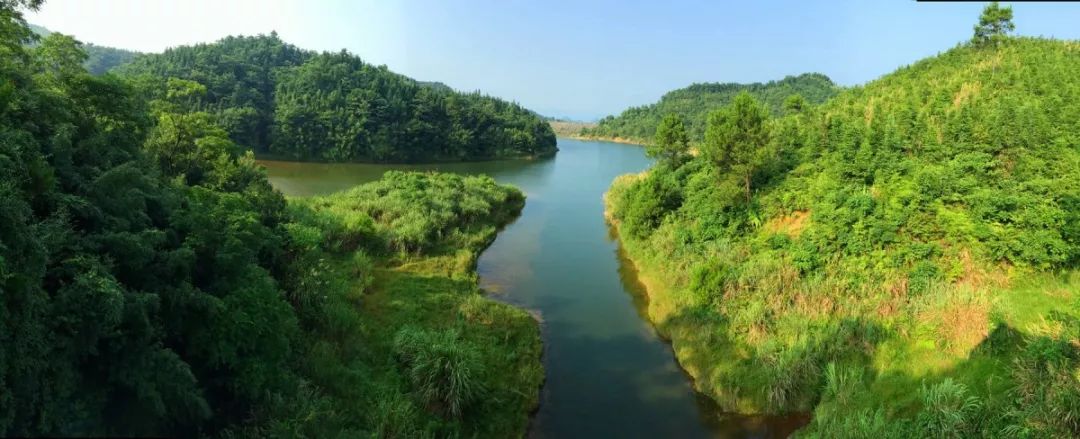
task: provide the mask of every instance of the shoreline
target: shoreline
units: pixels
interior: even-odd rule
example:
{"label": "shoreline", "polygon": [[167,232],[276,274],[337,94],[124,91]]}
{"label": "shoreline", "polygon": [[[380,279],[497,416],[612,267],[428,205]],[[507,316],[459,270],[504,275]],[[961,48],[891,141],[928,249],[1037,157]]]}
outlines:
{"label": "shoreline", "polygon": [[665,283],[660,275],[659,270],[638,254],[640,250],[633,240],[625,238],[617,220],[613,216],[610,196],[616,187],[645,177],[650,170],[617,176],[603,197],[605,222],[608,224],[625,260],[631,264],[642,287],[646,302],[645,313],[648,322],[656,332],[671,348],[676,364],[690,379],[691,388],[700,395],[708,399],[722,413],[751,417],[774,417],[800,420],[798,430],[810,423],[811,414],[800,412],[770,413],[755,405],[745,397],[725,400],[712,389],[703,387],[701,376],[709,369],[699,361],[694,361],[694,354],[701,345],[695,345],[695,332],[687,332],[686,328],[680,328],[678,324],[669,325],[669,319],[677,314],[681,307],[678,298],[673,296],[678,292],[670,283]]}
{"label": "shoreline", "polygon": [[644,146],[644,142],[640,140],[617,137],[582,136],[580,135],[563,135],[558,137],[575,140],[586,141],[595,141],[633,145]]}
{"label": "shoreline", "polygon": [[523,216],[525,206],[529,201],[522,191],[524,199],[513,218],[498,227],[494,233],[473,253],[470,265],[470,273],[473,277],[474,285],[484,299],[502,304],[525,313],[530,317],[533,322],[540,348],[536,360],[540,365],[540,381],[531,395],[531,404],[525,414],[527,418],[523,432],[522,437],[528,437],[533,428],[535,420],[543,402],[543,395],[547,388],[547,369],[544,365],[547,355],[548,344],[545,339],[544,332],[544,322],[539,310],[529,308],[512,302],[499,292],[488,290],[483,287],[480,274],[478,270],[480,257],[494,244],[498,237]]}
{"label": "shoreline", "polygon": [[384,165],[388,166],[397,165],[405,166],[418,165],[441,165],[446,164],[469,163],[497,162],[502,161],[538,161],[548,159],[553,157],[557,154],[558,149],[547,153],[528,155],[501,157],[480,158],[465,160],[437,160],[408,162],[394,161],[366,161],[358,160],[336,161],[301,159],[291,158],[284,156],[263,153],[253,155],[255,161],[260,162],[291,163],[317,164],[334,165]]}
{"label": "shoreline", "polygon": [[614,186],[625,180],[636,180],[644,177],[649,172],[647,170],[640,173],[624,174],[616,178],[603,197],[605,222],[609,225],[613,236],[622,252],[635,271],[636,277],[643,287],[644,298],[646,299],[645,313],[649,323],[661,339],[665,340],[670,346],[678,367],[691,379],[692,388],[699,393],[718,403],[712,395],[702,391],[699,385],[699,370],[688,367],[680,356],[677,341],[663,324],[666,313],[662,313],[657,308],[667,297],[671,292],[670,288],[665,288],[657,282],[651,268],[642,263],[641,259],[636,256],[633,248],[624,237],[618,220],[614,218],[611,212],[611,201],[609,197]]}

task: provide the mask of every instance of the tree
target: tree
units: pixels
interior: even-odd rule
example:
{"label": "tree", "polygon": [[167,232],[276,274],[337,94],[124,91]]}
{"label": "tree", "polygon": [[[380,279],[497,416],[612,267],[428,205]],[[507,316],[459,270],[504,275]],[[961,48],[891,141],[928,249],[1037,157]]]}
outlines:
{"label": "tree", "polygon": [[768,110],[746,91],[738,95],[728,107],[711,113],[708,118],[702,152],[723,173],[733,173],[740,176],[743,180],[746,199],[749,203],[751,190],[751,180],[754,170],[764,162],[769,141],[769,133],[766,126],[769,115]]}
{"label": "tree", "polygon": [[23,9],[35,11],[39,9],[44,0],[0,0],[0,55],[9,58],[13,57],[26,61],[28,53],[21,47],[26,43],[36,40],[37,36],[33,33],[27,25],[22,14]]}
{"label": "tree", "polygon": [[88,57],[81,47],[81,43],[72,37],[58,33],[53,33],[43,39],[40,44],[35,50],[35,55],[39,66],[42,71],[59,77],[69,77],[87,73],[81,65]]}
{"label": "tree", "polygon": [[682,120],[680,117],[674,114],[668,114],[662,120],[657,129],[654,142],[646,148],[647,155],[664,161],[670,163],[676,163],[689,151],[689,138]]}
{"label": "tree", "polygon": [[993,2],[985,7],[980,17],[979,22],[974,28],[974,35],[972,41],[977,46],[996,45],[1005,38],[1007,33],[1012,31],[1016,28],[1012,21],[1013,15],[1011,6],[1007,7],[1000,7],[998,2]]}

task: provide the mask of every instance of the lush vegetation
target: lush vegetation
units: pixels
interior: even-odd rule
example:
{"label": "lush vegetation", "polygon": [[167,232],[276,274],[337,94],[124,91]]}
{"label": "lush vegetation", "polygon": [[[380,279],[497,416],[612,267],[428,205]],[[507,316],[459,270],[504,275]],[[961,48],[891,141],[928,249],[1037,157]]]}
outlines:
{"label": "lush vegetation", "polygon": [[483,298],[477,288],[473,267],[476,253],[523,207],[523,194],[485,178],[393,173],[382,181],[327,198],[288,202],[269,186],[264,173],[217,122],[219,114],[195,108],[208,91],[201,83],[172,78],[148,101],[143,98],[146,87],[112,75],[92,76],[81,66],[87,56],[73,38],[55,33],[29,48],[34,37],[17,8],[40,6],[40,0],[0,1],[0,263],[0,436],[265,436],[496,437],[521,435],[541,378],[536,322],[522,311]]}
{"label": "lush vegetation", "polygon": [[[82,63],[83,67],[90,73],[94,75],[102,75],[116,67],[129,62],[142,54],[128,50],[96,45],[91,43],[82,43],[81,48],[86,53],[86,58]],[[40,37],[45,38],[54,32],[43,27],[30,24],[31,30]],[[33,42],[29,45],[33,46]]]}
{"label": "lush vegetation", "polygon": [[583,136],[611,139],[619,139],[644,143],[652,139],[662,119],[671,114],[681,118],[687,126],[687,131],[692,141],[702,141],[705,135],[706,119],[710,112],[727,105],[740,93],[747,92],[766,105],[774,115],[783,115],[791,112],[783,104],[792,95],[801,95],[806,103],[814,105],[819,104],[836,95],[840,89],[824,74],[809,73],[764,83],[743,84],[733,83],[708,83],[696,84],[666,93],[657,103],[627,109],[617,116],[608,116],[600,120],[596,127],[581,130]]}
{"label": "lush vegetation", "polygon": [[[521,437],[538,400],[537,391],[543,379],[539,331],[535,320],[524,311],[485,298],[479,290],[474,270],[477,254],[493,240],[498,228],[513,219],[524,205],[524,196],[517,189],[501,186],[488,177],[389,172],[382,180],[329,196],[290,200],[290,216],[294,222],[286,225],[291,241],[306,251],[293,264],[302,274],[290,302],[300,310],[301,322],[310,325],[304,373],[316,387],[326,391],[324,412],[298,413],[286,404],[281,414],[271,413],[254,436],[283,436],[369,433],[379,437]],[[311,414],[321,416],[314,420],[297,418]]]}
{"label": "lush vegetation", "polygon": [[[680,362],[695,377],[697,387],[728,409],[749,412],[813,411],[813,422],[802,434],[811,437],[1071,437],[1080,436],[1080,81],[1080,43],[1069,41],[1007,37],[1012,11],[992,5],[973,41],[845,92],[824,104],[768,117],[767,106],[745,93],[727,107],[709,115],[699,155],[663,160],[645,174],[619,178],[607,196],[610,216],[650,288],[649,314],[671,339]],[[657,147],[676,144],[678,125],[670,122],[668,134],[655,140]]]}
{"label": "lush vegetation", "polygon": [[262,153],[293,159],[336,161],[413,162],[478,160],[549,155],[556,151],[556,139],[550,127],[536,114],[516,104],[475,93],[459,93],[440,83],[419,82],[366,62],[349,53],[315,53],[287,44],[275,35],[225,38],[215,43],[168,49],[164,53],[143,56],[116,70],[120,74],[137,79],[151,98],[156,98],[170,78],[190,80],[205,86],[207,94],[190,103],[192,109],[209,113],[233,141]]}

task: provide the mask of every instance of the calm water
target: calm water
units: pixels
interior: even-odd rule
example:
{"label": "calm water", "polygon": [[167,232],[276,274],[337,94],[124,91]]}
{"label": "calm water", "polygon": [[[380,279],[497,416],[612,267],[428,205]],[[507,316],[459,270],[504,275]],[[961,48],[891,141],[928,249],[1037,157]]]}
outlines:
{"label": "calm water", "polygon": [[798,419],[731,416],[720,413],[708,399],[695,393],[666,343],[658,337],[642,313],[646,299],[632,264],[625,259],[603,218],[602,195],[616,176],[645,169],[651,164],[638,146],[559,139],[560,152],[553,158],[540,161],[514,161],[429,165],[306,164],[265,161],[272,183],[288,195],[324,194],[378,178],[386,169],[436,170],[469,174],[487,173],[500,182],[516,185],[528,195],[521,217],[499,234],[493,245],[482,254],[477,265],[483,287],[500,299],[536,312],[541,317],[545,348],[544,362],[547,378],[541,394],[541,406],[531,425],[530,436],[543,438],[602,437],[783,437],[800,424]]}

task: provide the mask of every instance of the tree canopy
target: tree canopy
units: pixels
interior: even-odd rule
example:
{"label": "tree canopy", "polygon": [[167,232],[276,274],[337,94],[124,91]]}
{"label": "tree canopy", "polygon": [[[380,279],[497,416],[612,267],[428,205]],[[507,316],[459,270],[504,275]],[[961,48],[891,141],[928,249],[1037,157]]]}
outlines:
{"label": "tree canopy", "polygon": [[1008,33],[1014,30],[1016,25],[1012,22],[1013,16],[1012,6],[1002,7],[995,1],[985,7],[979,19],[979,23],[974,28],[974,34],[972,42],[979,46],[996,45],[1006,37]]}
{"label": "tree canopy", "polygon": [[400,162],[453,161],[542,156],[556,152],[556,139],[550,127],[536,114],[519,105],[477,93],[459,93],[440,83],[422,83],[366,62],[347,52],[317,53],[296,48],[273,34],[253,37],[228,37],[215,43],[173,48],[161,54],[145,55],[117,69],[118,73],[141,81],[150,95],[164,89],[161,84],[174,77],[198,82],[207,88],[207,95],[191,108],[209,113],[227,132],[232,140],[259,153],[301,160]]}

